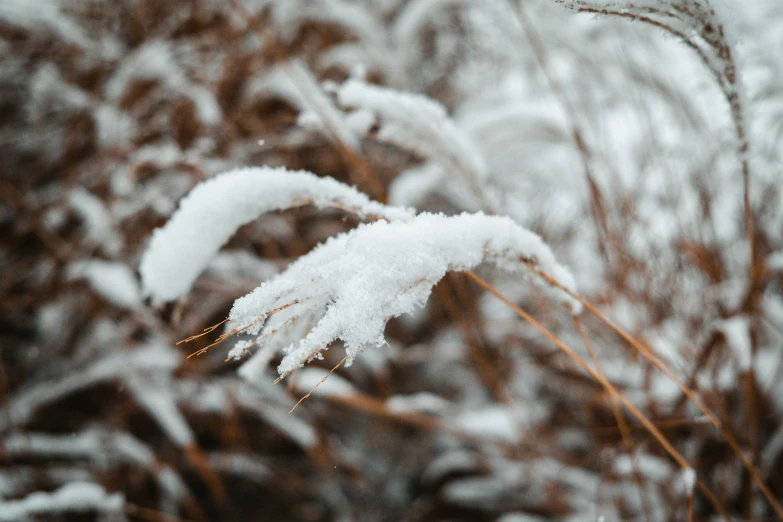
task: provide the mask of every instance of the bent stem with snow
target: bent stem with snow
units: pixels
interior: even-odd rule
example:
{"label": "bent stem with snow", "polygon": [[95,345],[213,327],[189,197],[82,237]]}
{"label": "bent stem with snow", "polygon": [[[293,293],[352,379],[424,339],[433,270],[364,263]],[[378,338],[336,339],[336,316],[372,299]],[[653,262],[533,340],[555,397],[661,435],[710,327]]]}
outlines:
{"label": "bent stem with snow", "polygon": [[[571,273],[559,263],[540,237],[505,217],[470,214],[451,216],[424,213],[415,216],[410,210],[383,205],[338,182],[301,172],[288,172],[283,169],[259,168],[229,172],[195,187],[166,226],[156,231],[140,266],[146,293],[162,301],[184,295],[218,250],[240,226],[272,210],[291,208],[309,203],[321,207],[336,207],[376,221],[332,238],[291,264],[286,270],[235,302],[228,317],[232,329],[219,338],[219,342],[235,332],[256,338],[239,342],[228,356],[239,359],[252,346],[266,346],[272,333],[278,340],[268,346],[279,346],[281,339],[288,340],[278,371],[282,378],[316,357],[336,339],[344,342],[348,365],[368,346],[380,346],[385,343],[384,330],[388,320],[424,306],[435,284],[450,271],[468,271],[486,260],[507,271],[530,274],[575,313],[581,311],[581,304],[530,269],[531,265],[570,290],[576,290]],[[262,347],[240,372],[247,379],[257,378],[274,354]]]}

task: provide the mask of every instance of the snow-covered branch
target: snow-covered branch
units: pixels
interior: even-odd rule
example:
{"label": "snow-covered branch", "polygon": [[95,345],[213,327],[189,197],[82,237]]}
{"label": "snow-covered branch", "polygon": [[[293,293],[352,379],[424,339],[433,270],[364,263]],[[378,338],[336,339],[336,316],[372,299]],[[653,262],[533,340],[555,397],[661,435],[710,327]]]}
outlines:
{"label": "snow-covered branch", "polygon": [[447,175],[453,173],[470,191],[477,200],[477,207],[492,212],[495,206],[487,193],[486,184],[487,170],[483,156],[470,139],[456,126],[442,105],[425,96],[372,85],[353,79],[345,82],[338,90],[338,101],[342,107],[373,113],[381,123],[376,139],[393,144],[410,151],[444,169]]}
{"label": "snow-covered branch", "polygon": [[102,487],[96,484],[86,483],[72,483],[64,486],[52,493],[36,492],[20,500],[0,501],[0,521],[17,522],[34,519],[44,515],[55,515],[65,513],[74,513],[97,512],[107,514],[119,514],[121,520],[125,519],[123,513],[124,499],[122,494],[107,494]]}
{"label": "snow-covered branch", "polygon": [[320,178],[311,173],[302,171],[289,171],[283,168],[260,167],[240,169],[226,173],[201,183],[181,202],[178,210],[163,228],[156,230],[140,264],[140,270],[144,293],[165,301],[177,299],[186,293],[220,248],[240,227],[269,212],[313,204],[319,208],[337,208],[360,216],[374,219],[407,220],[413,216],[411,210],[391,207],[372,201],[363,194],[330,178]]}
{"label": "snow-covered branch", "polygon": [[[511,272],[529,272],[530,262],[571,290],[576,288],[570,272],[556,261],[551,251],[537,235],[521,227],[508,218],[473,213],[450,217],[442,215],[422,214],[410,221],[393,223],[377,222],[335,237],[292,264],[286,271],[235,302],[229,317],[232,324],[247,334],[260,334],[267,317],[285,308],[287,323],[314,316],[318,318],[317,323],[296,346],[291,344],[278,370],[284,376],[316,356],[333,341],[339,339],[345,343],[349,363],[368,346],[379,346],[385,343],[384,330],[387,320],[424,306],[434,286],[448,271],[467,271],[487,260]],[[576,313],[580,310],[579,303],[560,290],[551,290]]]}

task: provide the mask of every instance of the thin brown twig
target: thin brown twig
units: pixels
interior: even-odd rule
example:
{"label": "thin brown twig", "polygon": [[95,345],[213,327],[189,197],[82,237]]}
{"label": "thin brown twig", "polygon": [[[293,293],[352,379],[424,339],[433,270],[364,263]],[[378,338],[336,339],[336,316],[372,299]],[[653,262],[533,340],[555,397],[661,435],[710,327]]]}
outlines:
{"label": "thin brown twig", "polygon": [[174,345],[179,345],[183,343],[187,343],[210,333],[223,324],[229,320],[227,318],[215,324],[204,329],[202,333],[190,336],[190,337],[180,340]]}
{"label": "thin brown twig", "polygon": [[316,383],[308,393],[301,397],[288,413],[291,414],[305,399],[309,398],[312,394],[322,383],[326,381],[328,377],[332,375],[348,358],[347,354],[318,382]]}
{"label": "thin brown twig", "polygon": [[[292,306],[298,304],[299,300],[295,300],[262,315],[254,321],[240,328],[233,329],[221,335],[211,344],[192,353],[187,357],[188,359],[195,356],[200,356],[211,348],[221,343],[231,336],[244,331],[259,323],[264,321],[271,316]],[[229,319],[205,329],[205,333],[210,333],[206,330],[212,331],[218,326]],[[202,333],[180,342],[185,342],[200,337],[205,334]]]}
{"label": "thin brown twig", "polygon": [[[634,453],[634,445],[633,438],[626,421],[623,415],[619,404],[615,398],[609,395],[608,400],[614,417],[620,430],[622,440],[630,456]],[[598,356],[592,343],[586,334],[582,323],[579,317],[573,316],[573,322],[584,344],[588,351],[597,371],[605,377],[605,373],[602,368]],[[641,503],[647,520],[652,520],[652,510],[647,498],[644,494],[644,478],[637,466],[634,462],[632,465],[632,474],[638,490]]]}
{"label": "thin brown twig", "polygon": [[591,166],[591,152],[585,140],[580,126],[577,121],[577,111],[567,94],[564,87],[550,70],[549,59],[543,40],[528,16],[525,10],[523,1],[513,0],[514,12],[523,29],[523,33],[529,44],[533,55],[537,62],[551,93],[562,107],[566,122],[570,128],[573,141],[581,161],[584,175],[589,189],[591,200],[591,215],[597,234],[600,251],[606,262],[610,263],[609,249],[606,243],[612,239],[609,222],[609,215],[605,199],[593,174]]}

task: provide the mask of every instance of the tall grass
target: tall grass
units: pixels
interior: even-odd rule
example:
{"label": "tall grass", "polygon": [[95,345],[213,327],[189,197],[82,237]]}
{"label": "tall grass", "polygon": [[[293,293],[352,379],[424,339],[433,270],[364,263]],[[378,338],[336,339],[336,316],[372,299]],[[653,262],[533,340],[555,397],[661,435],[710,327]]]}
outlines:
{"label": "tall grass", "polygon": [[769,50],[780,47],[783,21],[772,6],[697,0],[606,2],[433,1],[142,2],[43,4],[35,10],[16,0],[0,8],[0,139],[5,151],[0,179],[0,240],[8,254],[0,258],[0,441],[0,518],[95,516],[107,520],[613,520],[783,520],[783,355],[781,164],[781,64]]}

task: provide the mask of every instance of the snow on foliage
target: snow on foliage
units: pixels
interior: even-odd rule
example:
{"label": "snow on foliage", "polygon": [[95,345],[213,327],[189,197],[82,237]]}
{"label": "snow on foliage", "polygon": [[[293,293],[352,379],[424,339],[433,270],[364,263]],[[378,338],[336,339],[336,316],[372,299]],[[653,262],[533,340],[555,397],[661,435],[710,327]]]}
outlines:
{"label": "snow on foliage", "polygon": [[128,266],[120,263],[97,260],[91,260],[73,263],[69,266],[68,273],[72,278],[85,278],[93,289],[111,303],[124,308],[133,309],[141,305],[141,295],[136,277]]}
{"label": "snow on foliage", "polygon": [[[229,316],[230,322],[245,333],[258,334],[263,328],[265,319],[279,309],[291,310],[293,321],[314,312],[322,315],[317,323],[297,346],[291,345],[278,369],[280,375],[285,375],[315,357],[333,341],[340,339],[345,343],[349,365],[355,356],[367,347],[385,345],[384,329],[388,319],[412,312],[425,304],[434,286],[448,271],[468,271],[487,260],[510,272],[529,272],[531,263],[571,290],[575,288],[571,273],[558,263],[549,249],[537,235],[521,227],[508,218],[475,214],[466,214],[450,217],[442,215],[422,214],[410,221],[391,223],[381,221],[361,227],[332,239],[290,265],[286,271],[235,302]],[[579,303],[560,290],[553,290],[576,314],[580,311]]]}
{"label": "snow on foliage", "polygon": [[[725,509],[729,518],[780,519],[783,393],[779,324],[783,324],[783,209],[780,185],[783,63],[772,50],[783,47],[782,11],[768,2],[744,2],[741,9],[721,0],[565,0],[515,1],[415,0],[295,0],[108,2],[0,0],[0,142],[8,144],[0,184],[2,330],[0,368],[0,438],[7,460],[0,468],[0,518],[76,519],[72,512],[20,514],[20,508],[58,497],[60,486],[89,483],[126,496],[128,517],[253,520],[269,511],[279,520],[424,520],[442,515],[505,521],[650,519],[708,518]],[[511,270],[480,272],[511,302],[518,303],[577,353],[591,351],[591,364],[654,422],[688,461],[676,465],[635,425],[627,438],[606,395],[505,302],[451,272],[486,262]],[[581,295],[669,366],[719,418],[702,415],[670,377],[654,369],[592,312],[576,321],[531,286],[544,272],[573,289],[572,279],[551,267],[551,254],[511,220],[539,233],[573,272]],[[186,362],[173,342],[226,316],[233,300],[266,283],[236,304],[226,334],[231,364],[219,353]],[[217,175],[246,164],[284,166],[354,179],[388,201],[374,202],[328,178],[264,167]],[[734,431],[763,479],[746,488],[737,478],[742,454],[721,441]],[[304,211],[266,215],[260,227],[240,228],[264,213],[310,204],[331,209],[323,221]],[[268,378],[280,361],[283,372],[321,354],[326,360],[298,370],[283,387]],[[140,305],[150,295],[155,303],[187,295],[187,300],[153,310]],[[711,488],[724,506],[710,506],[695,489]],[[578,303],[545,283],[544,291],[578,310]],[[302,394],[321,384],[294,416],[287,413]],[[119,513],[81,513],[79,518],[123,519]],[[343,347],[361,364],[343,370]],[[152,230],[173,215],[148,246]],[[412,205],[425,215],[387,205]],[[348,232],[357,221],[378,221]],[[342,222],[342,210],[359,214]]]}
{"label": "snow on foliage", "polygon": [[54,32],[66,42],[87,48],[91,42],[80,27],[63,14],[59,0],[44,0],[34,3],[30,3],[23,0],[6,0],[0,4],[0,20],[12,25],[35,32],[49,30]]}
{"label": "snow on foliage", "polygon": [[[101,359],[85,368],[73,369],[58,380],[52,379],[21,390],[0,411],[3,419],[0,423],[0,429],[6,429],[12,422],[17,424],[25,422],[31,418],[39,408],[61,397],[75,393],[97,383],[133,377],[135,373],[146,375],[159,373],[168,374],[178,365],[181,359],[180,355],[166,345],[152,343],[147,346],[139,347],[132,351],[123,351]],[[162,420],[163,424],[169,420]]]}
{"label": "snow on foliage", "polygon": [[[383,205],[336,181],[306,173],[267,168],[249,168],[227,173],[198,185],[184,200],[168,224],[155,232],[140,267],[145,292],[160,299],[174,299],[184,294],[226,241],[241,226],[269,211],[311,204],[320,207],[338,207],[364,217],[385,218],[331,239],[290,265],[286,271],[235,302],[228,318],[236,330],[251,335],[259,334],[269,316],[280,314],[265,335],[254,341],[240,341],[229,356],[236,359],[280,329],[287,329],[304,318],[317,321],[296,346],[290,344],[278,369],[282,377],[320,354],[333,340],[344,341],[349,364],[366,346],[383,346],[386,321],[425,305],[433,286],[449,271],[466,271],[488,260],[506,271],[527,273],[538,269],[574,292],[575,284],[571,273],[558,263],[540,237],[504,217],[468,214],[450,217],[425,213],[412,218],[410,211]],[[563,290],[553,289],[554,294],[575,313],[581,312],[581,305]],[[271,356],[270,351],[262,351],[264,364]]]}
{"label": "snow on foliage", "polygon": [[123,514],[124,501],[123,494],[107,494],[103,488],[96,484],[88,483],[73,483],[64,486],[52,493],[36,492],[20,500],[0,501],[0,521],[16,522],[38,519],[37,517],[57,515],[65,513],[81,513],[96,512],[113,515],[121,520],[125,518]]}
{"label": "snow on foliage", "polygon": [[747,371],[751,368],[752,362],[752,342],[750,336],[750,326],[747,317],[741,316],[735,316],[721,322],[718,327],[725,337],[727,342],[735,357],[741,371]]}
{"label": "snow on foliage", "polygon": [[282,168],[263,167],[240,169],[222,174],[200,184],[181,202],[178,210],[164,227],[155,231],[139,267],[145,294],[164,301],[177,299],[188,291],[200,273],[205,269],[221,247],[240,227],[269,212],[313,204],[319,208],[336,208],[365,217],[405,220],[413,216],[409,210],[385,206],[370,200],[363,194],[330,178],[321,178],[304,171],[292,172]]}
{"label": "snow on foliage", "polygon": [[312,390],[314,396],[318,396],[331,397],[350,396],[357,393],[351,383],[338,375],[331,375],[323,369],[311,367],[313,368],[306,368],[296,374],[293,384],[298,393],[305,394]]}
{"label": "snow on foliage", "polygon": [[221,110],[213,93],[201,86],[191,82],[175,61],[171,48],[166,42],[153,40],[140,47],[116,70],[106,86],[106,96],[114,101],[120,99],[134,80],[143,79],[158,79],[173,91],[188,95],[194,102],[197,115],[205,124],[213,125],[221,121]]}
{"label": "snow on foliage", "polygon": [[484,159],[471,140],[457,128],[442,105],[425,96],[372,85],[351,78],[338,89],[338,101],[342,107],[373,112],[381,122],[376,139],[399,146],[441,166],[444,170],[457,176],[473,193],[478,202],[478,207],[490,212],[494,206],[488,198],[484,184],[487,173]]}

